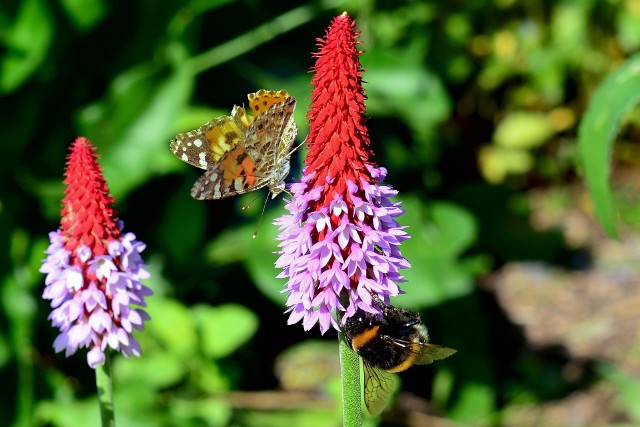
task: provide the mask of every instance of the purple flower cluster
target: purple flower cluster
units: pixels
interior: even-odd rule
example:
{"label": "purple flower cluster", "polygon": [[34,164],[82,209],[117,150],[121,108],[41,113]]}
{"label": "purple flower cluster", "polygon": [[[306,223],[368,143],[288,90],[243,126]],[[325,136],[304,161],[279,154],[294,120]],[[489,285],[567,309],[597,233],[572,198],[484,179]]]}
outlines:
{"label": "purple flower cluster", "polygon": [[140,280],[148,278],[150,274],[145,270],[140,253],[145,249],[145,244],[136,240],[133,233],[123,234],[120,241],[111,241],[108,246],[108,254],[95,256],[87,245],[79,247],[76,253],[78,262],[74,265],[71,254],[63,245],[60,231],[48,233],[51,243],[46,251],[48,255],[39,271],[46,274],[45,287],[42,297],[51,301],[51,305],[54,309],[49,316],[52,325],[60,329],[60,333],[53,344],[56,353],[65,350],[66,357],[74,354],[79,348],[86,347],[91,349],[87,355],[87,361],[92,368],[104,363],[105,357],[104,353],[107,346],[127,356],[140,356],[140,346],[133,336],[133,331],[144,329],[143,322],[149,319],[148,313],[139,308],[132,308],[132,304],[141,307],[146,307],[145,297],[153,294],[149,288],[140,283]]}
{"label": "purple flower cluster", "polygon": [[53,326],[60,328],[60,333],[53,343],[56,353],[65,350],[65,356],[73,355],[79,348],[91,348],[87,355],[87,362],[93,369],[105,362],[105,350],[109,347],[127,356],[140,356],[140,344],[133,336],[133,330],[143,330],[143,322],[150,318],[144,310],[131,306],[146,307],[145,297],[153,294],[149,288],[141,284],[140,280],[150,277],[139,253],[145,249],[145,244],[136,240],[133,233],[122,234],[120,239],[109,241],[107,254],[95,256],[90,247],[83,245],[77,248],[74,255],[64,247],[62,232],[49,232],[50,245],[46,251],[47,255],[40,270],[46,277],[43,298],[50,300],[53,310],[49,316]]}
{"label": "purple flower cluster", "polygon": [[[404,281],[398,270],[409,267],[409,263],[401,254],[399,248],[400,243],[410,237],[394,219],[404,213],[397,203],[392,203],[389,198],[398,193],[389,186],[370,184],[363,179],[359,184],[347,180],[348,199],[336,192],[327,206],[317,206],[311,210],[310,205],[317,205],[327,186],[319,185],[308,192],[307,183],[314,178],[313,174],[303,174],[302,182],[291,185],[293,197],[285,207],[291,213],[275,220],[280,229],[280,256],[275,265],[283,270],[278,277],[288,278],[285,291],[289,293],[287,304],[290,315],[287,323],[292,324],[302,320],[304,329],[309,331],[317,321],[323,334],[331,327],[341,329],[332,314],[335,309],[343,312],[342,321],[353,315],[359,309],[373,313],[379,313],[380,309],[372,300],[371,293],[377,294],[388,304],[389,298],[402,292],[396,283]],[[367,166],[371,175],[380,183],[386,177],[386,169]],[[342,294],[347,294],[349,303],[346,308],[339,302]]]}

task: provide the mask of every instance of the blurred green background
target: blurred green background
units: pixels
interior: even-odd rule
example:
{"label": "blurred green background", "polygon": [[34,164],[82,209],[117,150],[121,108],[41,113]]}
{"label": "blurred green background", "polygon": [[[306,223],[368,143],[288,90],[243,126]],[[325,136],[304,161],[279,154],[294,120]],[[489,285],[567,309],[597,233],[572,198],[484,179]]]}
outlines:
{"label": "blurred green background", "polygon": [[[275,279],[275,228],[270,222],[284,212],[282,198],[269,203],[255,241],[251,237],[259,221],[262,198],[241,211],[256,195],[209,202],[193,201],[188,191],[201,172],[172,157],[168,140],[246,101],[246,94],[261,89],[286,89],[298,99],[299,142],[305,137],[312,53],[332,18],[345,10],[357,21],[362,43],[370,133],[376,161],[389,170],[387,182],[399,190],[406,213],[400,220],[413,236],[402,249],[412,264],[402,295],[393,304],[420,310],[434,342],[458,349],[455,357],[401,374],[403,388],[382,420],[365,418],[367,426],[632,426],[640,424],[640,339],[638,335],[640,299],[639,111],[626,114],[613,153],[613,184],[620,222],[620,241],[608,239],[593,218],[593,207],[583,185],[577,160],[576,133],[578,124],[598,83],[640,47],[640,0],[598,0],[342,1],[282,2],[218,0],[110,2],[105,0],[8,0],[0,5],[0,130],[4,149],[0,158],[0,326],[0,419],[5,426],[85,426],[99,423],[94,377],[82,352],[68,359],[52,351],[55,332],[46,320],[51,308],[41,298],[45,278],[38,271],[49,232],[58,227],[65,159],[70,141],[82,134],[97,144],[105,175],[127,229],[149,245],[143,254],[152,273],[148,329],[137,335],[144,351],[141,359],[114,359],[116,417],[120,426],[341,426],[336,336],[285,325],[283,280]],[[299,177],[304,152],[294,155],[290,181]]]}

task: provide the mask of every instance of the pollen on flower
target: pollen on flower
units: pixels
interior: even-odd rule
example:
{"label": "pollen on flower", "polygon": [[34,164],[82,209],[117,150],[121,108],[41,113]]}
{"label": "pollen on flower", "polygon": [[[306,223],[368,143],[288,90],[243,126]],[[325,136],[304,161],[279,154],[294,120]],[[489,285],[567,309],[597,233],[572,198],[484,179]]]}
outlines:
{"label": "pollen on flower", "polygon": [[289,324],[301,322],[307,330],[318,324],[322,333],[331,328],[340,329],[339,323],[333,315],[336,311],[343,322],[359,309],[374,313],[380,313],[378,305],[373,303],[371,293],[377,294],[385,301],[402,292],[397,284],[404,280],[398,271],[410,265],[400,253],[399,244],[409,236],[394,219],[404,213],[398,204],[389,201],[397,192],[381,184],[386,176],[386,170],[375,165],[370,159],[372,155],[366,121],[362,75],[355,22],[344,12],[333,20],[324,38],[320,39],[314,67],[312,102],[308,114],[310,129],[307,141],[309,148],[301,181],[290,186],[292,197],[285,206],[289,213],[274,221],[280,230],[280,256],[275,265],[283,271],[278,277],[287,278]]}
{"label": "pollen on flower", "polygon": [[150,318],[141,307],[146,306],[145,298],[153,292],[139,281],[149,277],[140,254],[145,247],[132,233],[122,233],[123,225],[112,206],[113,200],[109,195],[107,186],[97,161],[92,144],[85,138],[77,138],[72,145],[65,174],[66,193],[63,203],[61,226],[59,230],[49,233],[50,243],[40,271],[46,274],[43,298],[51,301],[52,312],[49,316],[53,326],[61,330],[53,344],[56,352],[65,351],[66,357],[71,355],[81,348],[88,348],[87,361],[90,367],[95,368],[105,361],[105,352],[108,347],[127,356],[140,355],[140,347],[132,332],[143,329],[143,323]]}

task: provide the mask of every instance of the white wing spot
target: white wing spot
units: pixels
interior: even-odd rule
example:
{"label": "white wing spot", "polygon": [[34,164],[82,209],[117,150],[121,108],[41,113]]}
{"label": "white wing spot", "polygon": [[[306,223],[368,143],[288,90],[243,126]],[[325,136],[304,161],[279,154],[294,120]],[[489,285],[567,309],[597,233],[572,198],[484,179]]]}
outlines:
{"label": "white wing spot", "polygon": [[203,142],[199,139],[195,139],[193,142],[196,147],[200,148],[203,144]]}
{"label": "white wing spot", "polygon": [[188,162],[188,158],[187,154],[183,154],[181,157],[182,160],[186,162]]}
{"label": "white wing spot", "polygon": [[207,153],[201,152],[199,154],[199,164],[204,167],[206,168],[207,167],[206,154]]}

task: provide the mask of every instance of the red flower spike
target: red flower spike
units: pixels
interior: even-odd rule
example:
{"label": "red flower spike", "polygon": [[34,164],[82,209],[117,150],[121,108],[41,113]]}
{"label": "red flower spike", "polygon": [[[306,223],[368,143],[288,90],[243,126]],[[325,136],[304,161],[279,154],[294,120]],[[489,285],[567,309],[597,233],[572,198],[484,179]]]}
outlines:
{"label": "red flower spike", "polygon": [[342,195],[348,203],[346,181],[360,183],[363,178],[369,183],[376,182],[366,166],[372,153],[369,147],[370,142],[366,125],[365,107],[364,102],[366,98],[362,84],[362,69],[358,56],[360,52],[357,48],[359,32],[355,30],[355,23],[345,12],[333,20],[324,39],[318,39],[319,51],[313,55],[318,59],[314,67],[312,102],[307,117],[310,122],[310,130],[307,140],[310,150],[306,158],[307,172],[318,171],[317,175],[309,182],[310,188],[325,185],[327,181],[334,182],[329,195],[325,190],[318,203],[328,205],[333,200],[335,192]]}
{"label": "red flower spike", "polygon": [[108,188],[95,154],[95,148],[89,140],[83,137],[79,137],[72,144],[68,159],[64,182],[66,186],[62,212],[61,227],[65,248],[72,251],[82,245],[89,247],[95,255],[107,254],[108,242],[120,239],[120,231],[117,225],[118,215],[112,207],[114,200],[109,194]]}

